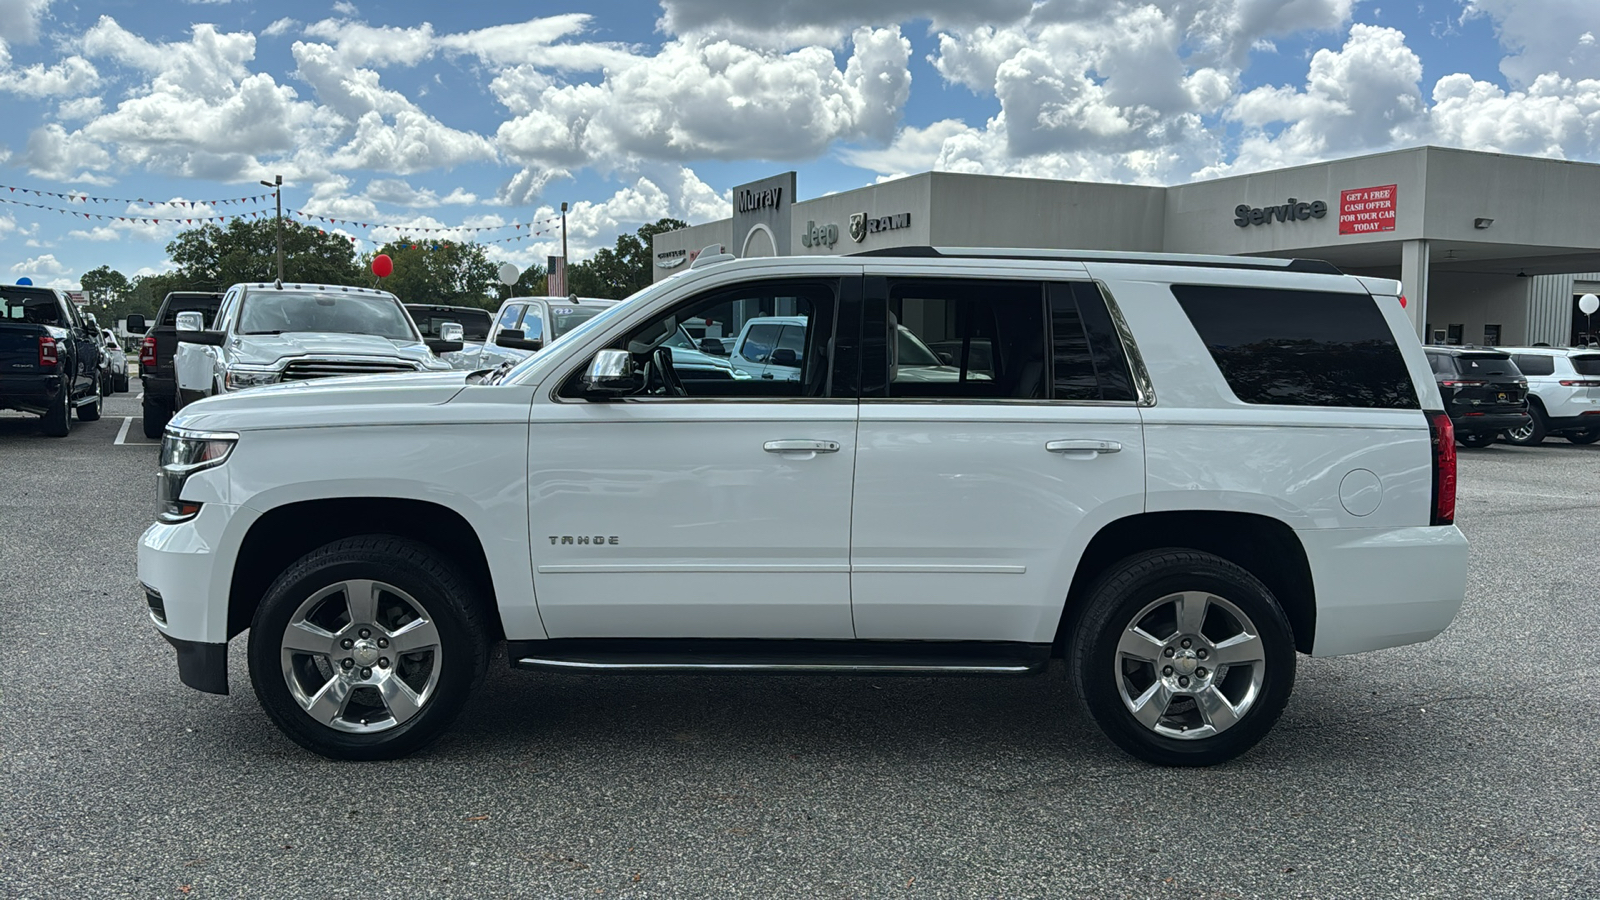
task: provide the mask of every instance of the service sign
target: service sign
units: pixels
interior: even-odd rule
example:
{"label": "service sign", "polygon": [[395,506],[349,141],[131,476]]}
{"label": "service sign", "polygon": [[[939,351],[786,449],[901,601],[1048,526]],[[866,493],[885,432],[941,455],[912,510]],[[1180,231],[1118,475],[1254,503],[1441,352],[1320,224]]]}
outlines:
{"label": "service sign", "polygon": [[1340,200],[1339,231],[1341,235],[1395,231],[1397,203],[1397,185],[1391,185],[1341,191]]}

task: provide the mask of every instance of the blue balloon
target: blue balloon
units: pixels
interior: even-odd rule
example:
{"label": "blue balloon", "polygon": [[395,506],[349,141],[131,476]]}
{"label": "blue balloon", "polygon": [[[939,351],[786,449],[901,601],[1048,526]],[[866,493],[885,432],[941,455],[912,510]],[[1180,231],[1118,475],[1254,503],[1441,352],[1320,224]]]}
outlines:
{"label": "blue balloon", "polygon": [[25,276],[18,279],[16,283],[22,286],[31,286],[33,283],[31,278]]}

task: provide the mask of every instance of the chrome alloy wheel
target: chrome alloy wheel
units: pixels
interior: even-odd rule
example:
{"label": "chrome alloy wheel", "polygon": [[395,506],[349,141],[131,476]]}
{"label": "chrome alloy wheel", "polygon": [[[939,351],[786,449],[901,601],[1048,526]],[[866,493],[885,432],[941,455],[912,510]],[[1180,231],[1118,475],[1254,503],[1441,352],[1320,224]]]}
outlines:
{"label": "chrome alloy wheel", "polygon": [[1236,604],[1207,592],[1189,591],[1162,596],[1135,615],[1122,633],[1116,653],[1115,678],[1123,704],[1136,720],[1152,731],[1168,738],[1192,740],[1216,736],[1236,724],[1248,713],[1261,692],[1265,674],[1265,650],[1256,626]]}
{"label": "chrome alloy wheel", "polygon": [[442,664],[439,630],[414,597],[387,583],[353,578],[325,587],[306,599],[293,614],[281,638],[281,668],[291,696],[310,717],[329,728],[350,733],[374,733],[394,728],[413,718],[434,695]]}
{"label": "chrome alloy wheel", "polygon": [[1534,432],[1534,424],[1531,419],[1526,425],[1511,429],[1505,430],[1504,435],[1509,439],[1515,441],[1526,441],[1531,440]]}

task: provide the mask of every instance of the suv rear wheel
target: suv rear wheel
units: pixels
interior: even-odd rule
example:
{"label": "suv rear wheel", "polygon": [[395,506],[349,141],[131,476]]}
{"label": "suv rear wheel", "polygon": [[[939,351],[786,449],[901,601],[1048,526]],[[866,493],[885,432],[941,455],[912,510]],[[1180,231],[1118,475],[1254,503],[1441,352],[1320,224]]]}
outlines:
{"label": "suv rear wheel", "polygon": [[252,684],[263,707],[281,730],[303,747],[330,758],[358,760],[392,759],[411,753],[436,739],[457,715],[487,666],[488,640],[480,606],[468,582],[427,546],[393,536],[365,536],[335,541],[299,559],[274,581],[256,612],[249,637],[248,658]]}
{"label": "suv rear wheel", "polygon": [[1575,444],[1585,445],[1592,444],[1600,440],[1600,431],[1589,431],[1587,432],[1570,432],[1566,434],[1566,439]]}
{"label": "suv rear wheel", "polygon": [[1211,554],[1178,548],[1138,553],[1113,566],[1096,584],[1070,643],[1069,663],[1078,696],[1109,739],[1136,757],[1158,765],[1201,766],[1225,762],[1251,749],[1270,729],[1283,711],[1293,686],[1296,662],[1292,631],[1279,604],[1263,583],[1239,566]]}

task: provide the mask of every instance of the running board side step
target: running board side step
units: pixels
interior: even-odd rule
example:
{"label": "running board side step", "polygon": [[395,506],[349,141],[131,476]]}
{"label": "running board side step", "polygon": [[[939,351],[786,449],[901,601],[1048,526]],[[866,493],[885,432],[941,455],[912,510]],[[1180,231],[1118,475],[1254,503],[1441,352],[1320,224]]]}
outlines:
{"label": "running board side step", "polygon": [[1050,659],[1051,645],[1007,642],[761,640],[607,639],[559,639],[538,641],[508,641],[508,657],[513,668],[584,674],[616,673],[909,675],[1027,675],[1044,671]]}

